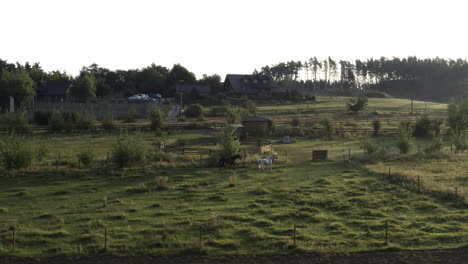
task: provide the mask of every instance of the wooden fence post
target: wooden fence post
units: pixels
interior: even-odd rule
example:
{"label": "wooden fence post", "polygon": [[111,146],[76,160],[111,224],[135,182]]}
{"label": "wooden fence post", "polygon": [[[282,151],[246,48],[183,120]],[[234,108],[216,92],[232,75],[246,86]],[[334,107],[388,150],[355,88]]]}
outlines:
{"label": "wooden fence post", "polygon": [[296,224],[294,224],[293,227],[293,244],[295,248],[296,246]]}
{"label": "wooden fence post", "polygon": [[388,175],[390,178],[391,174],[391,167],[389,167],[388,170]]}
{"label": "wooden fence post", "polygon": [[16,246],[16,229],[13,225],[12,227],[10,227],[11,232],[12,230],[12,251],[15,252]]}
{"label": "wooden fence post", "polygon": [[200,226],[199,231],[199,245],[200,249],[203,248],[202,233],[202,226]]}
{"label": "wooden fence post", "polygon": [[418,192],[421,192],[421,188],[420,177],[418,174],[417,181]]}
{"label": "wooden fence post", "polygon": [[107,227],[105,227],[104,232],[104,237],[105,235],[104,240],[105,238],[104,245],[104,251],[107,252],[108,250],[108,236]]}
{"label": "wooden fence post", "polygon": [[455,196],[457,199],[458,195],[458,189],[459,188],[455,187]]}
{"label": "wooden fence post", "polygon": [[388,220],[386,220],[385,223],[385,245],[388,245]]}
{"label": "wooden fence post", "polygon": [[285,157],[286,163],[288,160],[288,152],[289,151],[285,150]]}
{"label": "wooden fence post", "polygon": [[351,150],[349,147],[348,152],[348,158],[350,161],[351,155]]}

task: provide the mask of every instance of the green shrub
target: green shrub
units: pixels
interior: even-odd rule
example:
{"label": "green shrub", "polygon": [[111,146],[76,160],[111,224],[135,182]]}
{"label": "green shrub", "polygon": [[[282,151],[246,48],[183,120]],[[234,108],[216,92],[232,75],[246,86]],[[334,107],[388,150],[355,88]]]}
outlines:
{"label": "green shrub", "polygon": [[244,111],[243,111],[245,116],[255,116],[257,111],[255,103],[253,101],[246,99],[244,99],[241,104],[241,108],[242,107]]}
{"label": "green shrub", "polygon": [[378,136],[381,128],[381,124],[380,120],[377,119],[372,122],[373,128],[373,134],[374,136]]}
{"label": "green shrub", "polygon": [[50,152],[50,149],[46,146],[48,145],[43,144],[38,147],[37,156],[38,160],[41,161],[45,159],[46,159]]}
{"label": "green shrub", "polygon": [[33,153],[32,146],[31,142],[27,139],[23,137],[12,134],[3,138],[0,142],[0,154],[4,167],[9,170],[14,169],[19,169],[24,168],[32,164],[34,154]]}
{"label": "green shrub", "polygon": [[463,151],[467,149],[468,147],[468,138],[466,134],[460,131],[456,131],[458,132],[453,132],[451,136],[451,144],[455,146],[456,150],[461,151]]}
{"label": "green shrub", "polygon": [[236,128],[230,125],[225,126],[223,135],[220,141],[220,145],[221,157],[231,157],[239,153],[240,144],[238,140],[233,136],[233,132],[234,132]]}
{"label": "green shrub", "polygon": [[406,154],[410,152],[410,151],[414,149],[415,142],[415,138],[413,136],[413,127],[411,123],[409,122],[401,122],[398,129],[398,133],[397,146],[399,149],[401,154]]}
{"label": "green shrub", "polygon": [[212,106],[209,113],[212,116],[224,116],[228,110],[229,106],[224,105],[222,106]]}
{"label": "green shrub", "polygon": [[428,137],[433,127],[433,121],[430,117],[427,111],[425,111],[416,121],[414,128],[414,133],[412,134],[416,137]]}
{"label": "green shrub", "polygon": [[368,102],[368,98],[363,94],[362,94],[356,98],[351,99],[347,102],[346,106],[347,110],[352,112],[357,113],[362,110],[366,107]]}
{"label": "green shrub", "polygon": [[91,145],[87,145],[85,146],[81,146],[81,147],[77,155],[78,161],[81,164],[85,167],[87,167],[91,166],[95,159],[95,153],[93,148]]}
{"label": "green shrub", "polygon": [[134,135],[130,136],[125,132],[120,135],[117,140],[113,146],[111,158],[113,163],[117,165],[120,168],[129,167],[144,163],[146,159],[147,152],[147,148],[145,143],[139,134]]}
{"label": "green shrub", "polygon": [[333,139],[333,138],[335,134],[335,128],[333,123],[331,119],[327,117],[325,117],[320,121],[320,125],[322,126],[324,137],[325,138],[329,140]]}
{"label": "green shrub", "polygon": [[96,120],[95,116],[93,113],[86,111],[82,111],[77,115],[76,126],[79,130],[91,130],[94,128]]}
{"label": "green shrub", "polygon": [[47,111],[38,110],[40,111],[34,111],[34,122],[35,124],[44,126],[48,125],[48,121],[51,115],[51,112]]}
{"label": "green shrub", "polygon": [[427,147],[425,148],[425,152],[429,154],[432,153],[437,153],[441,151],[442,150],[443,144],[442,136],[438,135],[434,135],[432,139],[431,144]]}
{"label": "green shrub", "polygon": [[134,108],[130,108],[128,111],[127,117],[125,121],[127,123],[134,123],[136,121],[137,115],[137,110]]}
{"label": "green shrub", "polygon": [[5,127],[8,133],[23,134],[31,134],[32,132],[32,128],[28,121],[24,112],[19,112],[17,113],[8,113],[6,118]]}
{"label": "green shrub", "polygon": [[102,122],[102,126],[104,130],[108,131],[112,131],[116,129],[116,125],[114,121],[113,116],[112,114],[106,114],[103,119]]}
{"label": "green shrub", "polygon": [[366,138],[361,142],[361,146],[364,150],[366,154],[372,154],[376,152],[378,148],[376,143],[375,140],[374,140],[370,138]]}
{"label": "green shrub", "polygon": [[151,130],[158,131],[162,130],[164,125],[164,119],[163,112],[157,109],[155,109],[151,112],[150,116],[151,126]]}
{"label": "green shrub", "polygon": [[186,117],[193,118],[197,118],[203,116],[203,107],[199,104],[191,104],[185,109],[184,114]]}
{"label": "green shrub", "polygon": [[52,132],[60,132],[65,129],[65,121],[64,116],[62,112],[58,110],[54,110],[51,115],[48,121],[49,131]]}
{"label": "green shrub", "polygon": [[294,127],[298,127],[301,123],[301,117],[300,113],[296,113],[293,117],[291,121],[291,126]]}

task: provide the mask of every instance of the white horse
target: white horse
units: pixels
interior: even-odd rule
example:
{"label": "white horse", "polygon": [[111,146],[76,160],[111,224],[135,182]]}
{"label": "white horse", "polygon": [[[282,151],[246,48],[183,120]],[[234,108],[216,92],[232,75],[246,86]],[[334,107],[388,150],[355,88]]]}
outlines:
{"label": "white horse", "polygon": [[273,162],[274,159],[278,159],[278,155],[275,153],[269,157],[259,159],[258,162],[258,169],[263,170],[265,169],[265,166],[267,166],[267,172],[268,170],[270,171],[272,170],[272,166]]}

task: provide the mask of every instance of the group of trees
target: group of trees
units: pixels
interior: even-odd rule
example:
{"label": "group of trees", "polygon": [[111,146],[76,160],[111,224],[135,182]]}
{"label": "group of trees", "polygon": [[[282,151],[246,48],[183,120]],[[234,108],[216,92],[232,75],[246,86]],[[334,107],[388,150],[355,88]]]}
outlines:
{"label": "group of trees", "polygon": [[221,78],[218,74],[208,75],[203,75],[201,79],[197,80],[194,74],[180,64],[176,64],[170,69],[160,65],[152,64],[141,69],[117,70],[110,70],[94,64],[82,68],[80,72],[77,76],[72,76],[68,73],[59,71],[45,72],[38,63],[31,64],[27,62],[23,65],[19,63],[9,63],[8,61],[0,59],[0,106],[5,107],[8,105],[10,95],[14,98],[17,105],[25,103],[35,95],[35,88],[38,83],[42,81],[69,81],[72,85],[70,92],[70,96],[76,97],[83,101],[99,97],[124,97],[139,93],[158,93],[164,96],[174,96],[176,84],[199,84],[210,85],[214,92],[219,92],[221,88]]}
{"label": "group of trees", "polygon": [[382,57],[378,59],[357,60],[353,61],[335,60],[330,57],[323,60],[313,57],[305,61],[295,61],[283,62],[270,66],[261,67],[261,73],[270,75],[282,85],[293,87],[305,87],[319,91],[338,91],[342,93],[349,93],[353,90],[372,89],[384,91],[394,95],[435,99],[442,97],[449,98],[464,92],[468,86],[465,80],[468,76],[468,61],[461,59],[453,59],[431,58],[423,59],[412,56],[405,58],[388,58]]}

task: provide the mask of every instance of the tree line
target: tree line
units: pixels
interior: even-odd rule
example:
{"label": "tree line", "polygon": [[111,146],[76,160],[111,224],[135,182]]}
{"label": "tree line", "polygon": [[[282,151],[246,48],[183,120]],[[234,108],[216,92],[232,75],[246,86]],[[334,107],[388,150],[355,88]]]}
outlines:
{"label": "tree line", "polygon": [[312,90],[337,92],[345,94],[369,89],[383,91],[396,96],[409,97],[424,99],[446,99],[456,96],[465,94],[468,87],[468,63],[466,59],[420,58],[412,56],[404,58],[388,58],[382,57],[377,59],[371,58],[364,60],[357,59],[353,61],[335,60],[330,57],[322,60],[313,57],[304,61],[296,61],[282,62],[269,66],[261,67],[261,73],[270,75],[283,86],[296,87],[305,87]]}
{"label": "tree line", "polygon": [[203,75],[198,81],[194,74],[186,68],[179,64],[175,64],[171,69],[160,65],[152,64],[146,67],[140,69],[118,70],[111,70],[95,64],[83,67],[77,76],[73,76],[63,71],[55,71],[47,72],[43,70],[39,63],[35,63],[31,64],[27,62],[23,65],[19,63],[9,63],[8,61],[0,59],[0,107],[6,108],[9,103],[10,95],[14,98],[17,105],[29,102],[36,93],[36,85],[43,81],[66,81],[72,84],[70,95],[84,101],[96,98],[115,97],[126,97],[138,93],[158,93],[166,97],[174,96],[176,84],[197,84],[210,85],[215,93],[221,89],[221,78],[218,74],[208,75]]}

